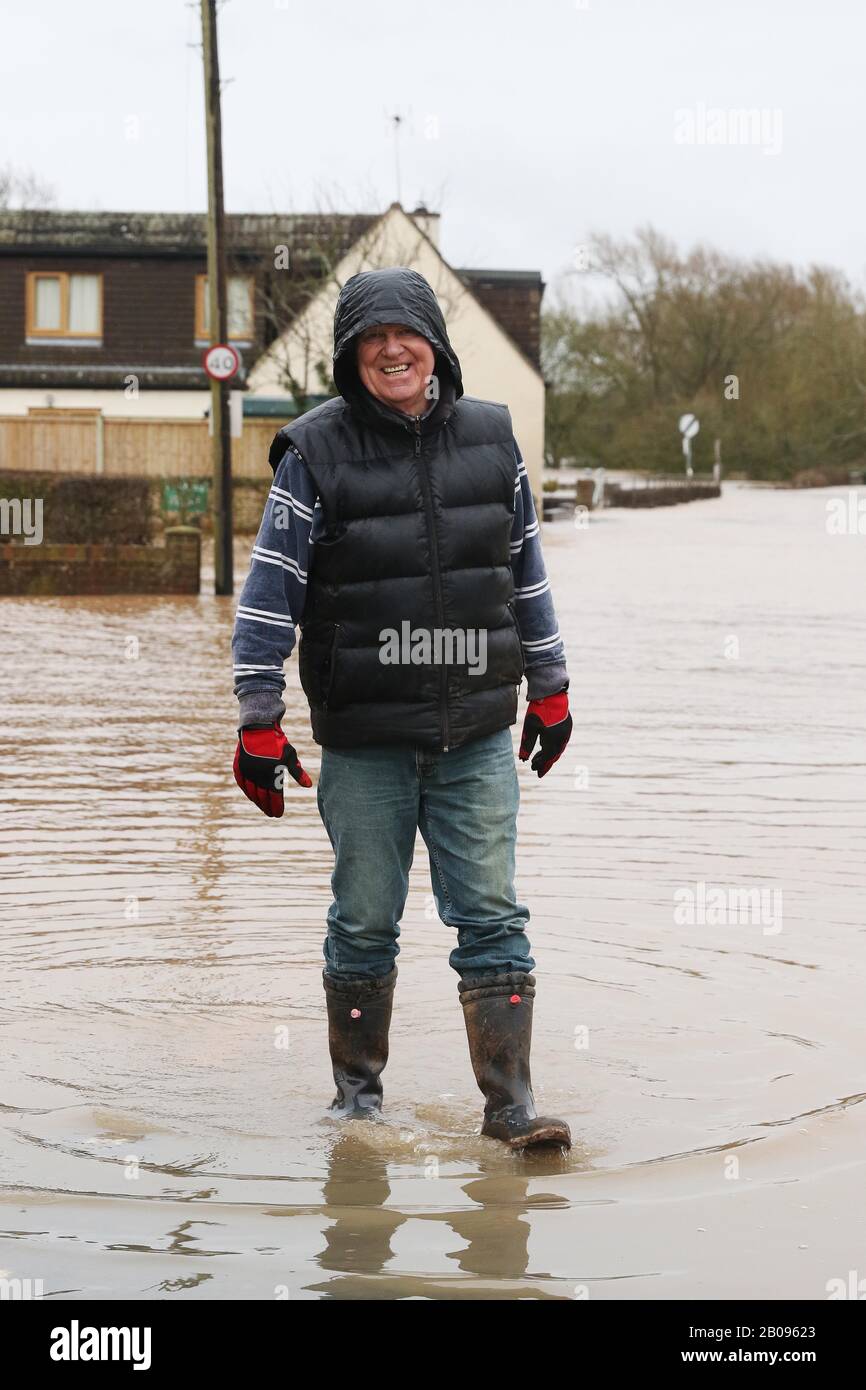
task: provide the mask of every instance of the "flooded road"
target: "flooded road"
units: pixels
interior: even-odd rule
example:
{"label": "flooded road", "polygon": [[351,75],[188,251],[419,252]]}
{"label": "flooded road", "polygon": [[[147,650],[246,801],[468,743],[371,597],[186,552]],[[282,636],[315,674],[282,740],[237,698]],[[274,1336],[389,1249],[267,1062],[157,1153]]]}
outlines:
{"label": "flooded road", "polygon": [[[45,1296],[154,1299],[514,1299],[827,1298],[828,1280],[866,1276],[866,1044],[866,894],[866,536],[827,534],[826,501],[848,490],[784,492],[727,485],[722,500],[643,512],[608,510],[578,531],[566,520],[545,527],[545,552],[569,662],[575,733],[564,758],[540,783],[522,764],[517,883],[538,964],[533,1069],[538,1109],[567,1118],[575,1141],[571,1152],[519,1157],[479,1135],[482,1099],[472,1076],[446,926],[434,915],[426,853],[419,834],[402,936],[383,1124],[339,1124],[324,1113],[333,1093],[320,968],[332,855],[312,790],[292,789],[283,821],[268,821],[242,796],[231,775],[235,719],[229,647],[234,602],[211,597],[6,600],[0,603],[2,855],[0,1037],[0,1270],[43,1282]],[[284,726],[315,783],[319,760],[293,658]]]}

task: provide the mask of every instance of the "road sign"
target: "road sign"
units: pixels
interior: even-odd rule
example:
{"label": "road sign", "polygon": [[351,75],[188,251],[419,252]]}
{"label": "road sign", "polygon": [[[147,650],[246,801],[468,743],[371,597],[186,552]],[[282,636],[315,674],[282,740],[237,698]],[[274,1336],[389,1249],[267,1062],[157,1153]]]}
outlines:
{"label": "road sign", "polygon": [[227,381],[236,375],[239,369],[240,361],[238,354],[234,348],[226,344],[217,344],[207,349],[203,354],[202,358],[204,369],[211,378],[220,381]]}
{"label": "road sign", "polygon": [[679,430],[683,436],[682,446],[686,461],[686,474],[690,479],[693,475],[691,440],[699,433],[700,426],[697,417],[692,413],[685,413],[679,418],[678,425]]}

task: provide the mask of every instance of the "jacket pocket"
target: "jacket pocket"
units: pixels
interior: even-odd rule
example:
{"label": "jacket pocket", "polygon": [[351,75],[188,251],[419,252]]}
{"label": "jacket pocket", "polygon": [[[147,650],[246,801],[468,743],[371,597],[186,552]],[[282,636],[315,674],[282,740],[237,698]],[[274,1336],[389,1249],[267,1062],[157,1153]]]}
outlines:
{"label": "jacket pocket", "polygon": [[335,624],[334,632],[328,657],[326,659],[324,675],[324,688],[323,709],[327,709],[332,693],[336,668],[337,651],[340,629],[340,624]]}
{"label": "jacket pocket", "polygon": [[525,656],[522,642],[520,634],[520,630],[513,601],[508,601],[507,605],[512,617],[518,642],[520,657],[520,679],[522,680],[526,669]]}

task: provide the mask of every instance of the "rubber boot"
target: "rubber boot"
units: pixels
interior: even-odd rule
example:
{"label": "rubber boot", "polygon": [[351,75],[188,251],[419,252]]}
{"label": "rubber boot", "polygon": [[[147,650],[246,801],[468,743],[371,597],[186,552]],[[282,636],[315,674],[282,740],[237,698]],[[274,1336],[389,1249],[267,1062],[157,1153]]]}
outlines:
{"label": "rubber boot", "polygon": [[337,1093],[328,1110],[338,1118],[363,1117],[382,1110],[382,1086],[380,1077],[388,1058],[389,1029],[397,970],[395,965],[385,977],[348,980],[330,976],[323,970],[323,982],[327,1001],[329,1047]]}
{"label": "rubber boot", "polygon": [[530,1067],[530,1050],[535,977],[529,973],[515,972],[481,977],[473,981],[460,981],[458,986],[463,1009],[473,1070],[479,1087],[486,1098],[482,1134],[501,1140],[516,1150],[538,1145],[571,1147],[570,1127],[561,1119],[537,1115],[531,1086]]}

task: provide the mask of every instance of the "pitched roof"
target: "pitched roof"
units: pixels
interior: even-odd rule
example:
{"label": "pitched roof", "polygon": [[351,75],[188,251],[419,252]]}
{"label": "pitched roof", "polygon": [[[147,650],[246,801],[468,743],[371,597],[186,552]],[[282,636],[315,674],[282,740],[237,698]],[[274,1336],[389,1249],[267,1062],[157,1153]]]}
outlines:
{"label": "pitched roof", "polygon": [[[204,213],[95,212],[38,210],[0,211],[0,251],[27,250],[54,254],[59,250],[83,254],[187,255],[200,256],[207,251],[207,219]],[[244,214],[226,214],[227,246],[232,254],[273,255],[274,246],[286,243],[299,253],[314,252],[324,245],[344,253],[378,220],[378,214]]]}
{"label": "pitched roof", "polygon": [[[204,213],[106,211],[59,211],[51,209],[0,211],[0,255],[23,253],[151,257],[202,258],[207,254],[207,219]],[[286,244],[296,260],[325,258],[333,266],[382,218],[380,213],[232,213],[226,214],[227,247],[230,257],[273,260],[275,247]],[[545,284],[537,271],[451,267],[535,367],[540,362],[540,306]],[[438,215],[419,209],[426,221]],[[303,295],[298,307],[307,301]]]}
{"label": "pitched roof", "polygon": [[536,367],[540,366],[540,308],[545,286],[540,272],[508,270],[461,268],[456,272]]}

